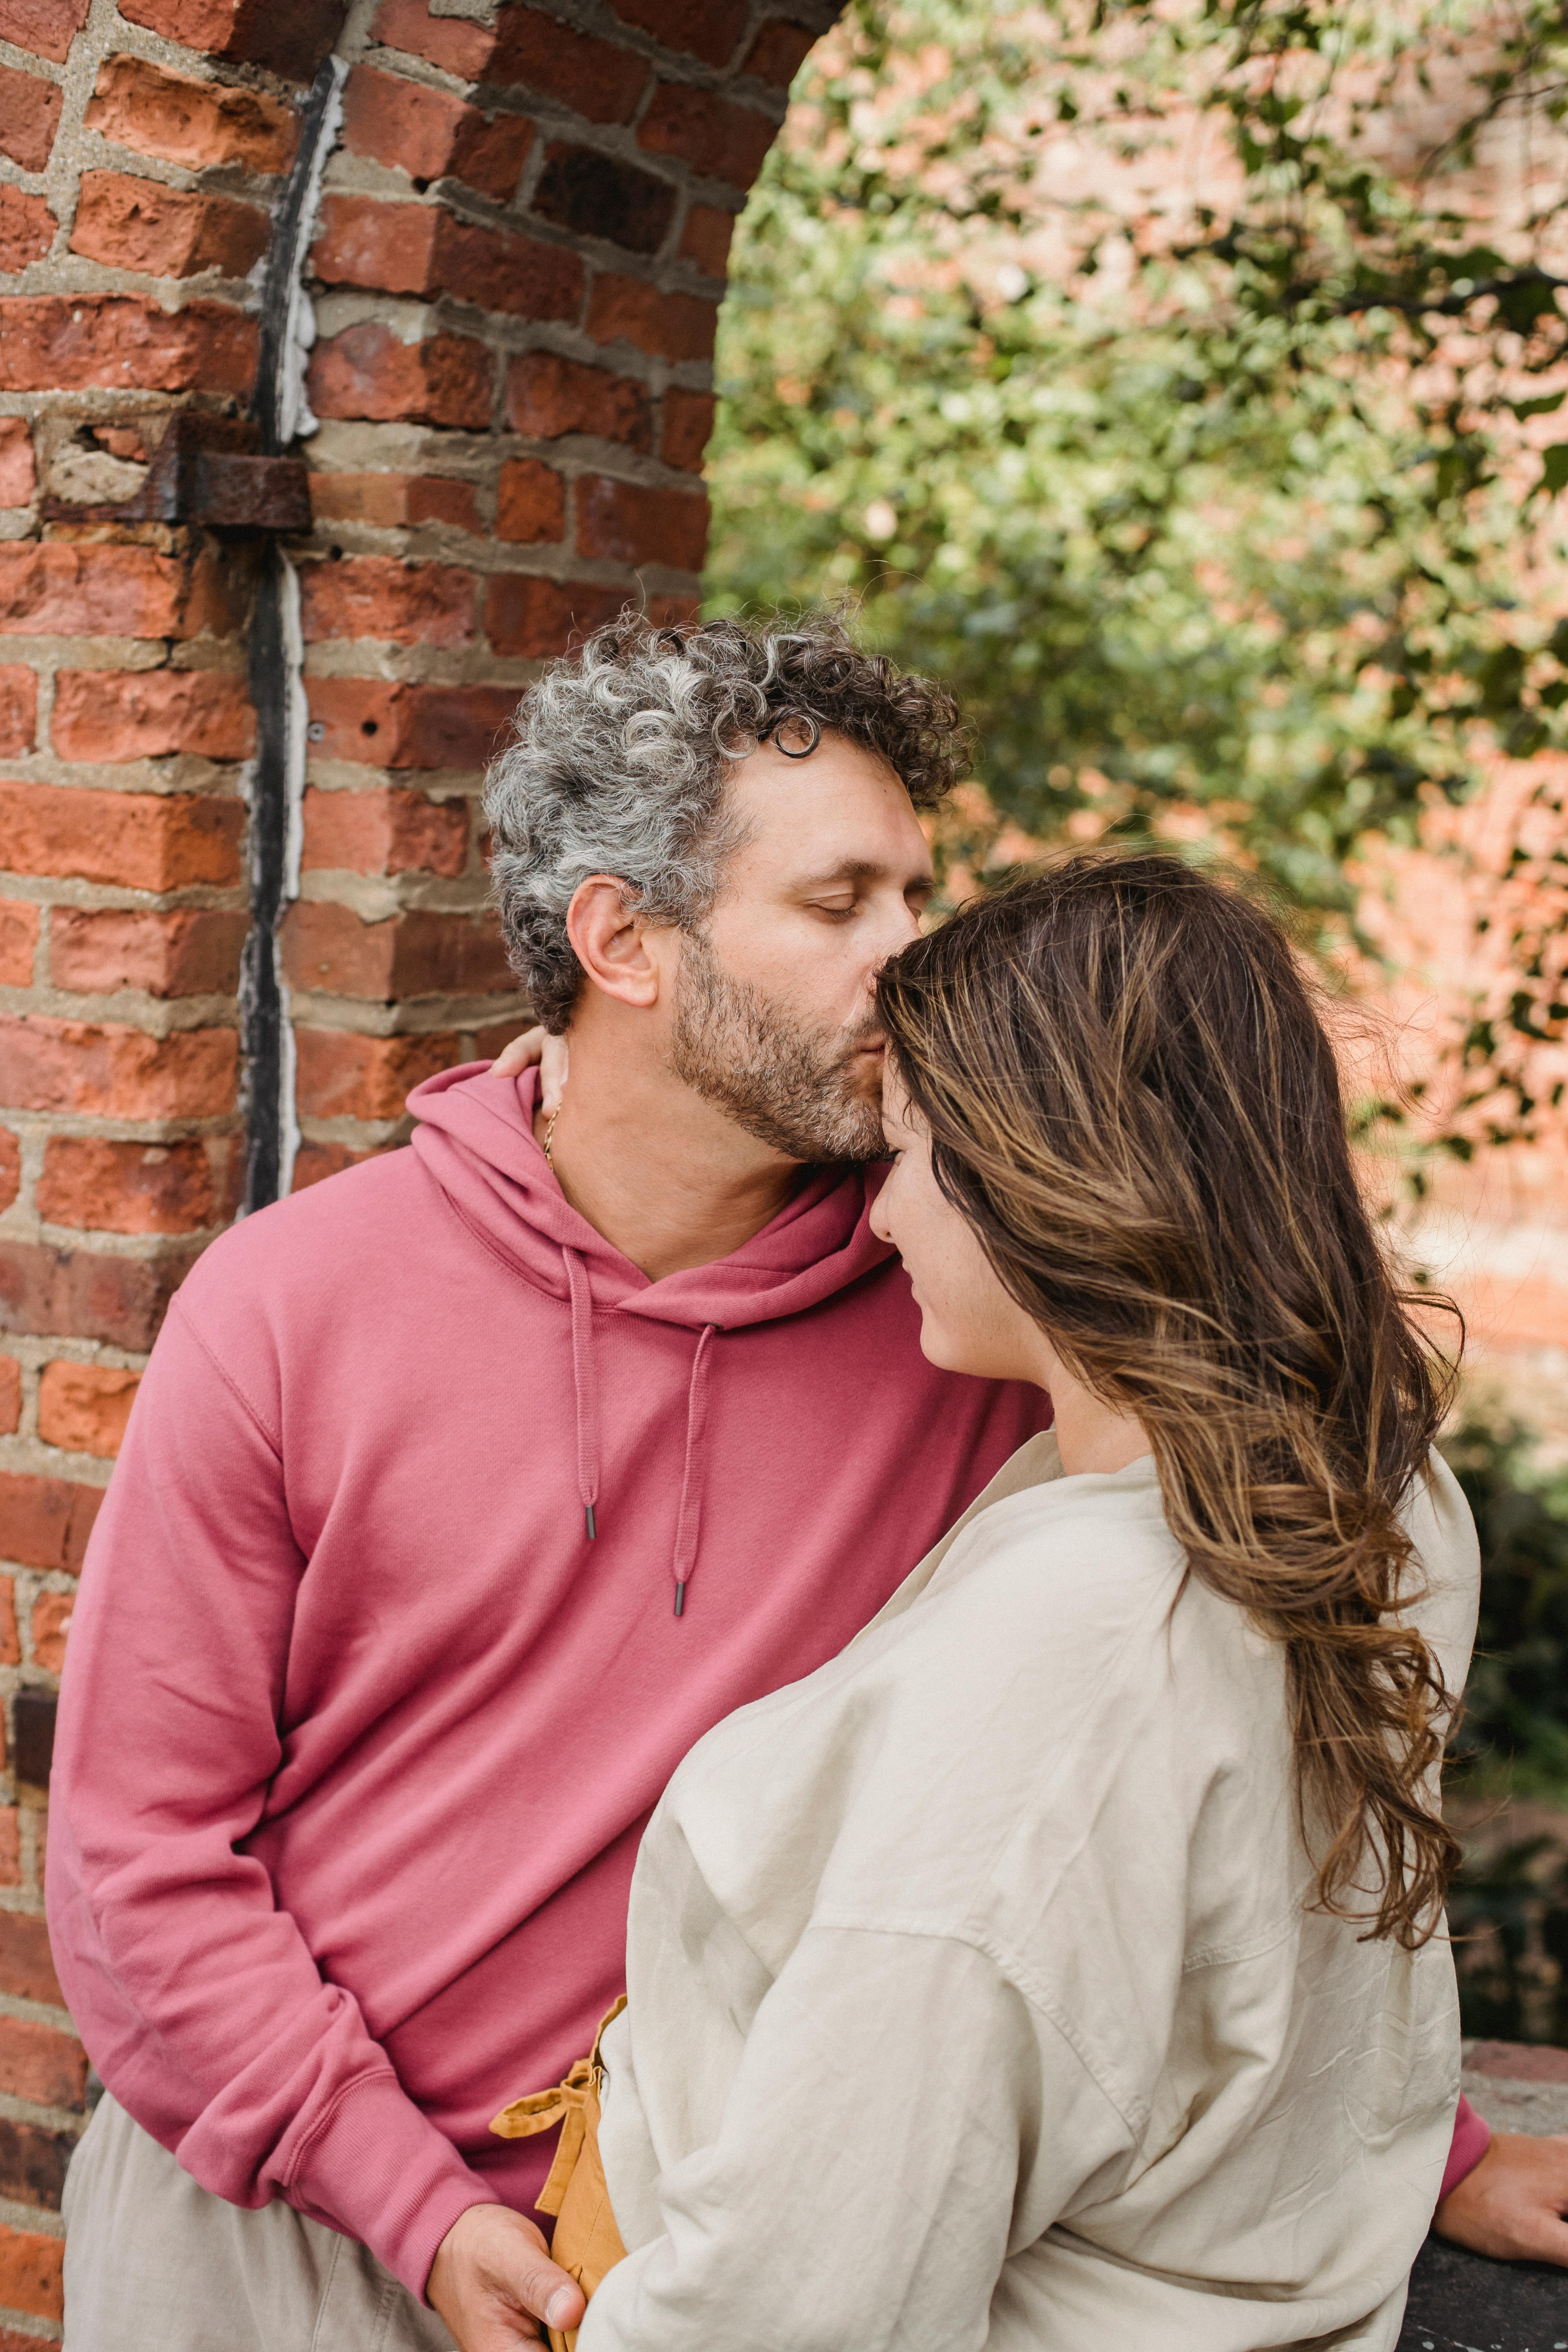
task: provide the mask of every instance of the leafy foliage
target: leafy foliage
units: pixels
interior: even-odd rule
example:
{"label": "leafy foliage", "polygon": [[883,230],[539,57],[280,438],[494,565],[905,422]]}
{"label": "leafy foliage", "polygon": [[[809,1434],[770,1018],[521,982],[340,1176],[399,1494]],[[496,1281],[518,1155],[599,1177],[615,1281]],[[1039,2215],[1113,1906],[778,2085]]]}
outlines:
{"label": "leafy foliage", "polygon": [[[1555,155],[1565,35],[1558,11],[1528,0],[1505,26],[1457,0],[1408,0],[1401,10],[1317,0],[1178,0],[1175,5],[859,0],[804,68],[788,124],[741,225],[721,341],[711,606],[851,595],[873,641],[952,680],[981,730],[989,804],[1030,835],[1174,834],[1255,861],[1308,905],[1348,906],[1345,858],[1369,831],[1410,837],[1424,804],[1467,795],[1488,745],[1521,757],[1563,737],[1568,630],[1536,618],[1523,576],[1549,552],[1550,498],[1568,482],[1568,441],[1551,442],[1567,330],[1550,254],[1554,215],[1500,168],[1526,136]],[[976,854],[1000,854],[975,810]]]}

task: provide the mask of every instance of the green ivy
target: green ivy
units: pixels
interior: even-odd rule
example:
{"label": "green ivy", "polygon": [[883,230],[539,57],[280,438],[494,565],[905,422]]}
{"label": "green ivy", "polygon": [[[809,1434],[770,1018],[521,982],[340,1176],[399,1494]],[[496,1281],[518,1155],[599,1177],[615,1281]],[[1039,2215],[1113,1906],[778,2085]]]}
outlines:
{"label": "green ivy", "polygon": [[[869,640],[952,681],[983,738],[978,773],[996,808],[1040,838],[1076,817],[1123,838],[1171,827],[1256,864],[1304,905],[1348,907],[1345,860],[1369,832],[1408,837],[1427,797],[1468,793],[1486,745],[1521,755],[1566,739],[1568,638],[1534,616],[1524,591],[1521,503],[1536,524],[1568,481],[1568,440],[1521,456],[1521,422],[1556,411],[1565,331],[1559,281],[1540,261],[1545,220],[1507,235],[1468,205],[1477,142],[1511,121],[1561,115],[1562,14],[1527,0],[1505,41],[1479,9],[1417,0],[1407,9],[1212,0],[1183,9],[860,0],[801,74],[792,119],[742,220],[721,330],[710,609],[854,598]],[[1042,194],[1035,167],[1057,139],[1102,160],[1206,134],[1222,142],[1235,181],[1177,226],[1122,216],[1103,193]],[[1379,164],[1374,128],[1458,81],[1440,150],[1396,176]]]}

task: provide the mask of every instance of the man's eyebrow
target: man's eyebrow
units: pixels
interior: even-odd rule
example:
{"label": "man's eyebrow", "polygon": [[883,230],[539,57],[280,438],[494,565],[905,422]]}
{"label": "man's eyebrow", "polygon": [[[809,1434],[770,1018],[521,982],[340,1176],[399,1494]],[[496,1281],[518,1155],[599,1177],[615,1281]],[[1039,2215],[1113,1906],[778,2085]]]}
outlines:
{"label": "man's eyebrow", "polygon": [[[890,869],[878,861],[850,858],[843,861],[836,866],[797,877],[795,887],[802,888],[816,888],[836,883],[873,881],[886,877]],[[932,883],[934,878],[928,873],[922,873],[910,878],[921,884]]]}

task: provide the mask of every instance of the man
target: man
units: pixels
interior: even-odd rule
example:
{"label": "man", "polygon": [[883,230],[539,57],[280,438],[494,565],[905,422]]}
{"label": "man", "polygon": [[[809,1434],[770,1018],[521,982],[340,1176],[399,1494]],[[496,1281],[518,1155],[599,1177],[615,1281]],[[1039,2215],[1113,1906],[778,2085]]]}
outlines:
{"label": "man", "polygon": [[502,919],[514,961],[549,1029],[570,1038],[571,1082],[558,1113],[539,1117],[535,1078],[458,1070],[418,1091],[414,1144],[255,1217],[215,1245],[180,1294],[149,1369],[86,1569],[62,1704],[49,1872],[50,1924],[65,1990],[108,2089],[68,2184],[67,2299],[72,2352],[331,2352],[352,2344],[498,2352],[581,2311],[529,2218],[550,2149],[488,2134],[502,2104],[559,2078],[620,1988],[626,1894],[641,1826],[680,1754],[718,1717],[834,1654],[1038,1422],[1038,1394],[940,1373],[925,1363],[903,1275],[868,1230],[866,1160],[879,1150],[879,1046],[868,1003],[877,965],[913,933],[931,884],[919,818],[959,772],[954,715],[944,695],[861,655],[828,625],[771,631],[721,624],[687,632],[608,631],[531,689],[489,793]]}

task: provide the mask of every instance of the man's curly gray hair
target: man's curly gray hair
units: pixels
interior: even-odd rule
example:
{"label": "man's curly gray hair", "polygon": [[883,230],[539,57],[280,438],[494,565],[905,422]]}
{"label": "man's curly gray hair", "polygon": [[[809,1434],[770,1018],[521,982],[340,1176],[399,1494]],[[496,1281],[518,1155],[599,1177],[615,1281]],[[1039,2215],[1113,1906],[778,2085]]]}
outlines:
{"label": "man's curly gray hair", "polygon": [[692,929],[710,911],[725,859],[740,839],[722,805],[731,764],[768,740],[802,757],[829,730],[878,755],[900,777],[916,808],[935,806],[964,772],[966,748],[953,700],[941,687],[859,649],[836,616],[718,621],[659,629],[629,614],[549,667],[521,702],[513,741],[490,767],[484,803],[492,835],[492,875],[509,957],[546,1029],[564,1030],[584,976],[567,935],[566,913],[578,885],[594,873],[618,877],[630,900],[658,921]]}

